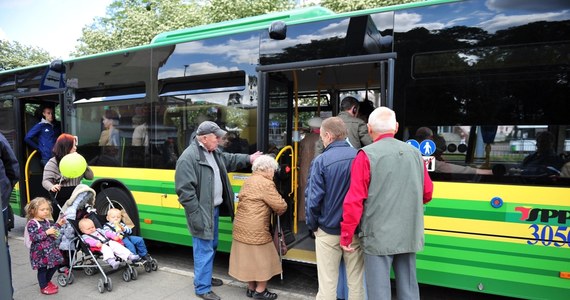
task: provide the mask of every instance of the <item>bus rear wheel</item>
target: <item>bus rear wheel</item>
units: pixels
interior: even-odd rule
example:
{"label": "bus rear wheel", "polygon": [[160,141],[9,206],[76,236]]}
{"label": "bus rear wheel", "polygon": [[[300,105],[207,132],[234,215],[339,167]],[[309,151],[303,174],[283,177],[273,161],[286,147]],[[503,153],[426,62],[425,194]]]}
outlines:
{"label": "bus rear wheel", "polygon": [[115,187],[110,187],[102,190],[98,192],[95,203],[95,207],[98,215],[102,216],[106,216],[108,211],[111,206],[120,210],[124,210],[131,220],[134,226],[133,231],[133,235],[139,235],[139,218],[137,209],[134,200],[123,190],[119,188]]}

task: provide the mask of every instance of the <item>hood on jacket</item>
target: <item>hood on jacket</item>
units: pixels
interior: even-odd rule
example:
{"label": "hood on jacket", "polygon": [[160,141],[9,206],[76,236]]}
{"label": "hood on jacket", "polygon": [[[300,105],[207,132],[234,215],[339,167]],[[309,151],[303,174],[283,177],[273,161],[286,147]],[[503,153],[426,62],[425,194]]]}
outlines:
{"label": "hood on jacket", "polygon": [[85,184],[79,184],[74,190],[70,198],[66,201],[61,210],[67,214],[67,209],[73,206],[76,210],[84,208],[86,204],[93,206],[95,201],[96,193],[92,188]]}

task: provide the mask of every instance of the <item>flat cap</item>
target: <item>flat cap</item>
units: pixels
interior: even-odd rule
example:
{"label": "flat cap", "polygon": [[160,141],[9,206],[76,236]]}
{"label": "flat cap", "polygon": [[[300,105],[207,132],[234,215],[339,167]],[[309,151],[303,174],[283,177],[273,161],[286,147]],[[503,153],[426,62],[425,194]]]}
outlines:
{"label": "flat cap", "polygon": [[211,121],[203,121],[198,127],[196,133],[198,136],[205,135],[213,133],[214,134],[218,137],[223,137],[227,133],[226,131],[221,129],[217,124]]}

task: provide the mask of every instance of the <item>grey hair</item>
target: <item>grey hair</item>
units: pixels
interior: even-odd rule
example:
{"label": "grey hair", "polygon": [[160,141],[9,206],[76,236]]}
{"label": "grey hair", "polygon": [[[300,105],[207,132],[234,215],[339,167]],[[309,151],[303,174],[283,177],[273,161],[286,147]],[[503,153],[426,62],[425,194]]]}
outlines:
{"label": "grey hair", "polygon": [[279,166],[277,162],[272,156],[268,155],[261,155],[254,161],[252,167],[252,171],[273,171],[277,170]]}
{"label": "grey hair", "polygon": [[381,106],[377,108],[371,113],[369,117],[368,124],[374,132],[378,133],[393,132],[396,130],[397,125],[396,116],[394,111],[386,107]]}

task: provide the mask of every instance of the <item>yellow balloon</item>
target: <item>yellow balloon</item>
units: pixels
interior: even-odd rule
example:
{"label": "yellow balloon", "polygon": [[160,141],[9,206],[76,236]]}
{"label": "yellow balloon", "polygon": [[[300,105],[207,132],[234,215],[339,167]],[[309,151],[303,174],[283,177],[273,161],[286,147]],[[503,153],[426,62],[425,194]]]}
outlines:
{"label": "yellow balloon", "polygon": [[64,177],[71,178],[76,178],[82,176],[86,170],[87,166],[87,163],[83,156],[82,156],[76,152],[65,155],[62,159],[59,164],[59,168],[61,173]]}

